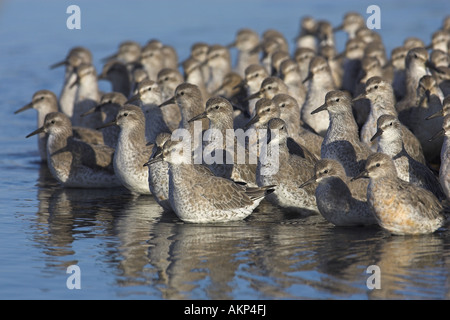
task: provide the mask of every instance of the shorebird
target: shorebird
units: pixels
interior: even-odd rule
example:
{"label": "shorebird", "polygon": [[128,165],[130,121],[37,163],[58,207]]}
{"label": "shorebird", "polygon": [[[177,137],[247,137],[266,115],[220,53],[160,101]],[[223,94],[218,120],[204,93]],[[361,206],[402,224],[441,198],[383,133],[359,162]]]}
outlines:
{"label": "shorebird", "polygon": [[314,176],[299,186],[303,188],[316,182],[315,195],[318,209],[321,215],[329,222],[337,226],[358,226],[378,224],[372,207],[367,201],[366,190],[364,190],[364,198],[358,197],[361,191],[354,188],[354,182],[350,180],[340,162],[330,159],[322,159],[315,164],[314,171]]}
{"label": "shorebird", "polygon": [[351,99],[347,93],[338,90],[327,92],[325,99],[325,103],[312,112],[315,113],[328,110],[330,124],[326,132],[321,149],[321,158],[325,158],[334,159],[340,162],[343,166],[348,176],[354,176],[360,172],[364,166],[364,163],[368,156],[372,153],[367,145],[360,141],[359,136],[358,127],[352,113]]}
{"label": "shorebird", "polygon": [[202,67],[199,67],[200,63],[199,61],[192,57],[191,57],[182,62],[182,66],[184,71],[184,81],[195,85],[199,88],[201,92],[204,99],[208,99],[210,95],[206,89],[206,85],[202,71]]}
{"label": "shorebird", "polygon": [[[366,82],[365,91],[353,100],[364,99],[368,99],[370,102],[370,111],[367,119],[364,125],[362,126],[360,135],[361,141],[369,145],[372,151],[376,152],[378,148],[378,140],[370,140],[377,131],[377,122],[379,117],[384,114],[399,117],[395,108],[395,98],[392,86],[389,82],[379,77],[372,77]],[[426,162],[421,143],[413,133],[404,125],[400,122],[405,149],[412,158],[426,165]]]}
{"label": "shorebird", "polygon": [[265,78],[261,84],[259,91],[258,91],[250,96],[247,97],[247,100],[257,99],[260,98],[265,97],[263,98],[271,99],[276,95],[280,93],[284,93],[288,94],[288,88],[286,84],[278,77],[274,77],[273,76]]}
{"label": "shorebird", "polygon": [[65,65],[66,67],[63,87],[59,97],[59,103],[61,111],[71,118],[73,115],[73,110],[75,102],[76,95],[78,90],[78,83],[76,83],[77,76],[76,72],[76,68],[83,64],[87,64],[88,65],[92,64],[92,54],[88,48],[82,47],[73,47],[69,52],[67,56],[63,61],[54,64],[49,68],[53,69]]}
{"label": "shorebird", "polygon": [[212,175],[195,169],[195,165],[191,164],[191,157],[190,153],[186,154],[185,143],[178,141],[169,141],[164,144],[162,152],[149,161],[148,164],[163,160],[169,163],[169,200],[172,208],[179,218],[185,222],[192,223],[210,223],[225,222],[241,220],[249,216],[264,198],[268,194],[274,191],[274,186],[269,186],[258,188],[253,188],[238,184],[230,180]]}
{"label": "shorebird", "polygon": [[210,93],[214,92],[223,82],[224,78],[227,74],[231,72],[231,56],[228,48],[224,46],[220,45],[211,45],[208,51],[207,58],[204,63],[208,65],[210,69],[210,78],[207,80],[206,85],[207,91]]}
{"label": "shorebird", "polygon": [[276,185],[275,191],[271,194],[267,196],[267,200],[278,206],[282,207],[285,210],[300,213],[304,213],[308,211],[318,212],[314,191],[314,186],[310,186],[305,188],[298,188],[298,185],[304,182],[313,174],[314,164],[314,160],[309,157],[303,157],[298,154],[290,152],[287,143],[288,136],[287,127],[284,121],[278,118],[273,118],[268,122],[267,129],[267,151],[259,155],[256,179],[259,186],[272,185]]}
{"label": "shorebird", "polygon": [[76,68],[77,79],[72,85],[78,84],[78,89],[73,108],[73,114],[71,118],[71,121],[74,126],[81,126],[96,129],[102,122],[101,113],[96,113],[89,117],[81,117],[81,115],[97,105],[100,99],[100,93],[98,87],[97,74],[94,66],[92,65],[82,64]]}
{"label": "shorebird", "polygon": [[[34,109],[38,112],[37,121],[37,127],[39,128],[43,126],[47,114],[58,111],[58,103],[56,95],[52,91],[46,90],[39,90],[33,94],[32,101],[14,112],[16,114],[30,109]],[[93,129],[82,127],[72,127],[74,137],[88,143],[97,144],[103,144],[104,142],[103,136]],[[43,132],[38,134],[38,146],[40,157],[43,162],[47,162],[47,135]]]}
{"label": "shorebird", "polygon": [[208,55],[209,45],[205,43],[201,42],[195,42],[191,47],[190,54],[190,58],[194,59],[200,63],[200,69],[202,73],[204,83],[206,84],[210,77],[210,69],[206,62],[205,62],[207,58]]}
{"label": "shorebird", "polygon": [[[171,98],[175,94],[175,90],[178,86],[184,82],[182,74],[176,69],[164,68],[158,73],[157,80],[158,85],[161,91],[162,101],[165,101]],[[181,118],[180,110],[176,104],[171,104],[173,105],[168,105],[162,110],[164,117],[166,123],[171,131],[179,127],[180,122]]]}
{"label": "shorebird", "polygon": [[304,105],[306,94],[306,89],[303,84],[303,80],[301,76],[300,70],[297,63],[291,59],[287,59],[281,63],[280,68],[280,76],[283,81],[288,87],[288,93],[297,100],[300,112],[300,107]]}
{"label": "shorebird", "polygon": [[[264,67],[258,64],[254,64],[247,67],[245,71],[245,76],[243,82],[239,86],[246,86],[247,96],[249,97],[256,93],[260,90],[262,82],[268,77],[268,74]],[[255,105],[258,98],[253,99],[248,99],[248,111],[250,116],[254,116],[255,110]]]}
{"label": "shorebird", "polygon": [[131,93],[131,89],[130,74],[126,64],[118,60],[109,60],[103,67],[101,72],[98,76],[98,80],[108,80],[111,84],[112,88],[111,91],[115,92],[119,92],[128,97],[129,97]]}
{"label": "shorebird", "polygon": [[442,118],[434,118],[430,120],[424,120],[429,116],[437,112],[442,109],[441,99],[443,95],[435,80],[432,76],[428,75],[420,79],[416,94],[417,98],[415,106],[408,109],[399,114],[399,119],[408,126],[421,143],[426,160],[431,163],[439,162],[439,158],[441,149],[442,148],[443,138],[439,138],[432,141],[427,140],[436,130],[436,128],[442,128]]}
{"label": "shorebird", "polygon": [[366,26],[364,18],[358,13],[356,12],[349,12],[345,14],[342,24],[336,27],[335,27],[333,31],[337,31],[344,30],[348,35],[348,39],[353,39],[356,35],[357,30],[361,29],[362,28]]}
{"label": "shorebird", "polygon": [[300,27],[299,33],[295,40],[296,45],[297,49],[300,48],[307,48],[312,50],[316,52],[318,44],[317,35],[317,22],[313,17],[309,16],[305,16],[301,18]]}
{"label": "shorebird", "polygon": [[432,38],[430,45],[427,46],[427,49],[438,50],[440,50],[448,54],[449,50],[450,36],[448,31],[442,30],[437,30],[437,31],[433,33]]}
{"label": "shorebird", "polygon": [[358,179],[367,176],[370,180],[367,191],[368,197],[368,201],[374,209],[375,215],[381,227],[393,234],[400,235],[433,233],[445,224],[445,212],[448,211],[431,192],[415,185],[402,180],[397,177],[395,165],[392,160],[388,155],[381,153],[373,153],[367,160],[364,170],[352,179]]}
{"label": "shorebird", "polygon": [[304,104],[301,108],[301,119],[319,135],[324,136],[327,130],[329,123],[329,117],[325,114],[321,114],[315,115],[310,113],[323,103],[325,97],[328,92],[336,89],[331,72],[327,62],[323,57],[317,56],[311,60],[308,77],[303,80],[305,82],[309,80],[308,88]]}
{"label": "shorebird", "polygon": [[54,178],[65,187],[74,188],[104,188],[117,187],[122,185],[114,173],[113,163],[114,149],[104,145],[99,145],[89,144],[74,138],[70,119],[64,114],[60,112],[51,112],[45,116],[44,125],[39,128],[28,135],[27,138],[36,134],[43,133],[48,134],[47,147],[47,162],[51,173]]}
{"label": "shorebird", "polygon": [[[120,108],[127,102],[127,98],[121,93],[117,92],[108,92],[110,93],[103,94],[98,105],[89,110],[80,116],[84,117],[95,112],[104,114],[104,119],[102,125],[111,122],[115,120],[118,112]],[[111,126],[103,129],[101,133],[103,136],[104,144],[111,147],[115,149],[117,144],[120,129],[116,126]]]}
{"label": "shorebird", "polygon": [[408,123],[402,120],[402,113],[410,108],[415,106],[417,101],[417,88],[418,88],[420,79],[424,76],[429,74],[428,68],[433,68],[429,60],[429,56],[427,50],[422,47],[417,47],[409,50],[405,59],[405,78],[406,90],[404,98],[396,103],[396,108],[399,114],[399,119],[408,126]]}
{"label": "shorebird", "polygon": [[[297,63],[299,67],[302,81],[303,80],[307,78],[309,73],[309,68],[311,60],[316,56],[316,51],[313,50],[313,49],[301,47],[295,50],[293,58]],[[304,81],[304,87],[308,87],[309,80],[305,81],[307,82]]]}
{"label": "shorebird", "polygon": [[242,77],[246,76],[245,75],[245,69],[249,66],[253,64],[259,64],[259,52],[255,52],[255,48],[259,45],[259,37],[258,33],[253,30],[245,28],[238,30],[235,40],[226,47],[230,48],[234,47],[238,49],[238,52],[236,64],[233,70]]}
{"label": "shorebird", "polygon": [[387,154],[393,159],[397,174],[399,178],[407,182],[410,182],[430,191],[440,200],[445,199],[445,196],[439,183],[439,181],[432,171],[425,165],[413,159],[405,150],[400,122],[397,117],[390,115],[381,115],[377,122],[377,131],[373,137],[372,140],[379,137],[378,149],[377,151]]}
{"label": "shorebird", "polygon": [[[189,120],[191,122],[205,118],[209,119],[209,129],[203,134],[204,146],[203,155],[207,154],[212,157],[205,163],[215,175],[230,179],[237,182],[242,182],[250,186],[256,187],[256,162],[250,163],[249,152],[246,148],[238,148],[238,140],[234,133],[233,118],[233,108],[231,104],[227,99],[220,97],[214,97],[207,100],[205,111]],[[239,152],[244,153],[239,156]]]}
{"label": "shorebird", "polygon": [[431,139],[434,139],[439,136],[444,135],[444,140],[440,156],[441,162],[439,172],[439,180],[443,190],[447,197],[450,198],[450,114],[447,114],[444,118],[443,122],[443,126],[441,130],[436,133]]}
{"label": "shorebird", "polygon": [[117,177],[124,187],[134,194],[140,195],[143,194],[150,194],[148,179],[148,169],[143,167],[143,163],[147,162],[152,153],[153,145],[148,145],[145,136],[145,117],[140,107],[129,104],[124,104],[119,110],[115,120],[109,123],[102,125],[99,129],[114,125],[119,126],[120,130],[117,144],[114,155],[114,170]]}
{"label": "shorebird", "polygon": [[162,46],[160,42],[149,42],[142,48],[141,52],[140,61],[144,67],[150,79],[156,81],[158,73],[164,68],[164,56],[161,50]]}
{"label": "shorebird", "polygon": [[102,59],[106,63],[111,60],[115,60],[116,59],[123,62],[123,63],[128,64],[139,61],[141,53],[141,45],[135,41],[127,40],[127,41],[120,42],[119,47],[117,52],[109,56]]}
{"label": "shorebird", "polygon": [[[157,203],[166,210],[172,211],[169,199],[169,166],[167,162],[162,161],[158,161],[150,164],[145,163],[144,166],[148,166],[148,182],[150,191],[154,198]],[[156,155],[161,152],[166,142],[171,140],[171,134],[165,132],[161,132],[157,137],[154,146],[153,144],[152,154],[149,159],[151,159]]]}
{"label": "shorebird", "polygon": [[152,80],[143,80],[138,87],[138,93],[129,99],[128,103],[135,101],[139,101],[139,106],[142,110],[145,116],[145,136],[147,141],[151,143],[155,143],[157,135],[162,132],[170,133],[171,132],[166,123],[161,109],[158,107],[162,103],[161,92],[157,83]]}
{"label": "shorebird", "polygon": [[285,121],[289,136],[300,145],[307,146],[309,151],[310,151],[315,155],[317,159],[321,159],[321,146],[323,141],[323,137],[313,132],[312,130],[305,128],[300,119],[300,111],[297,100],[291,96],[286,94],[277,94],[272,100],[274,107],[279,109],[279,115],[275,116]]}
{"label": "shorebird", "polygon": [[403,99],[406,93],[406,73],[405,60],[408,50],[405,46],[395,47],[391,52],[391,59],[389,63],[392,65],[393,70],[393,74],[392,85],[395,96],[397,102]]}
{"label": "shorebird", "polygon": [[[181,114],[181,121],[178,128],[180,128],[188,130],[192,140],[194,136],[194,127],[193,123],[189,123],[189,120],[205,111],[205,107],[201,93],[198,87],[192,84],[188,83],[183,83],[176,87],[175,91],[174,96],[160,104],[159,107],[166,107],[174,104],[178,106]],[[204,131],[208,128],[208,122],[205,118],[202,122],[202,127]]]}
{"label": "shorebird", "polygon": [[336,57],[344,56],[343,67],[342,85],[342,89],[348,91],[353,95],[355,94],[355,88],[358,75],[361,71],[361,62],[364,56],[364,51],[366,47],[366,43],[359,37],[349,39],[346,43],[345,51]]}

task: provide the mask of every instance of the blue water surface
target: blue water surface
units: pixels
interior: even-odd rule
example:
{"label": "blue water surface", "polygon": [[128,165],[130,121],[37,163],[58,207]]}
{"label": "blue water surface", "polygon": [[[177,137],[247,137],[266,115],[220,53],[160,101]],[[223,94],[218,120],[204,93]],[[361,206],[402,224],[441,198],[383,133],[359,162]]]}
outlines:
{"label": "blue water surface", "polygon": [[[381,34],[388,53],[410,36],[415,36],[428,43],[450,10],[449,1],[326,1],[250,0],[86,1],[46,0],[42,1],[6,0],[0,4],[0,239],[0,299],[349,299],[448,299],[450,295],[450,234],[446,230],[422,237],[393,237],[378,228],[335,228],[318,216],[304,218],[287,214],[265,202],[245,221],[220,225],[200,225],[184,224],[173,214],[165,212],[149,197],[134,198],[123,190],[73,190],[60,187],[39,160],[36,139],[24,137],[36,129],[36,113],[32,111],[14,115],[14,111],[28,103],[35,91],[45,88],[59,94],[62,87],[64,69],[49,70],[50,65],[63,59],[71,47],[83,45],[92,51],[96,68],[100,71],[102,58],[113,53],[123,40],[134,40],[143,44],[153,38],[175,47],[180,59],[187,58],[192,43],[200,41],[212,44],[230,44],[239,28],[251,28],[261,33],[270,28],[280,30],[292,42],[298,31],[301,17],[305,15],[328,20],[334,26],[339,25],[346,11],[357,11],[367,17],[366,8],[374,3],[381,8]],[[68,30],[66,8],[74,3],[81,8],[81,30]],[[371,265],[379,265],[381,272],[381,289],[368,289],[366,269]],[[71,265],[78,265],[81,271],[81,289],[68,289],[66,269]],[[338,32],[336,39],[339,52],[345,47],[346,35]],[[108,82],[100,82],[100,90],[111,90]]]}

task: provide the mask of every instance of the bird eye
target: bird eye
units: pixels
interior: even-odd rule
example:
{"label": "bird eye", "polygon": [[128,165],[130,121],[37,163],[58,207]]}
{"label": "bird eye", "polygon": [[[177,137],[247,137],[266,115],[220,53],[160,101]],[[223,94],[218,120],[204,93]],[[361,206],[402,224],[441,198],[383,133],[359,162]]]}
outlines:
{"label": "bird eye", "polygon": [[169,77],[165,77],[164,80],[164,81],[168,81],[169,79]]}
{"label": "bird eye", "polygon": [[55,120],[51,120],[51,124],[55,124]]}
{"label": "bird eye", "polygon": [[388,125],[392,126],[393,124],[393,122],[392,122]]}
{"label": "bird eye", "polygon": [[376,163],[376,167],[380,167],[380,163]]}
{"label": "bird eye", "polygon": [[182,95],[184,95],[184,91],[183,91],[179,93],[181,94],[180,95],[184,96]]}
{"label": "bird eye", "polygon": [[42,96],[38,99],[42,100],[46,97]]}
{"label": "bird eye", "polygon": [[284,102],[281,106],[283,108],[286,106]]}
{"label": "bird eye", "polygon": [[341,100],[338,98],[334,100],[337,102],[339,102]]}
{"label": "bird eye", "polygon": [[123,116],[127,117],[128,115],[128,113],[124,113]]}
{"label": "bird eye", "polygon": [[269,86],[268,85],[267,90],[271,90],[272,88],[273,87]]}
{"label": "bird eye", "polygon": [[147,90],[147,91],[151,91],[152,89],[150,86]]}
{"label": "bird eye", "polygon": [[416,58],[418,58],[417,54],[414,54],[414,58],[418,59]]}
{"label": "bird eye", "polygon": [[256,73],[254,76],[254,77],[258,77],[259,75],[259,73]]}
{"label": "bird eye", "polygon": [[268,108],[264,110],[266,111],[267,112],[268,112],[272,109]]}
{"label": "bird eye", "polygon": [[217,111],[219,109],[219,105],[216,105],[215,108]]}
{"label": "bird eye", "polygon": [[325,171],[324,169],[324,173],[327,174],[329,172],[327,168]]}
{"label": "bird eye", "polygon": [[378,89],[378,85],[377,85],[373,87],[376,89]]}

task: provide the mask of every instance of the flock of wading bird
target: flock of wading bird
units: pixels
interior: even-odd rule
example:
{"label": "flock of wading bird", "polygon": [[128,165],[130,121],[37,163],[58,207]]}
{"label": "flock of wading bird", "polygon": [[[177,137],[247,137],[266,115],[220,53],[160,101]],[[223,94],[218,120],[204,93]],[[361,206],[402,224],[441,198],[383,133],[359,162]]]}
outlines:
{"label": "flock of wading bird", "polygon": [[[197,223],[222,222],[244,219],[265,199],[287,211],[321,214],[326,220],[338,226],[379,225],[393,234],[412,234],[431,233],[446,225],[449,212],[450,168],[450,15],[443,20],[442,27],[434,32],[427,43],[415,37],[407,38],[391,51],[389,60],[379,33],[367,28],[363,16],[350,11],[344,16],[342,25],[334,28],[329,22],[303,16],[292,54],[285,36],[273,28],[261,34],[247,28],[239,29],[233,42],[225,46],[200,42],[192,44],[189,58],[180,63],[175,48],[154,39],[143,45],[133,41],[120,42],[116,53],[104,59],[101,73],[96,73],[91,52],[85,47],[73,47],[63,61],[50,67],[65,66],[64,83],[59,97],[47,89],[34,93],[31,102],[15,113],[33,108],[38,111],[38,129],[26,136],[38,135],[39,154],[55,179],[67,188],[97,188],[124,187],[136,195],[151,195],[164,209],[174,211],[182,221]],[[265,131],[265,155],[276,154],[277,170],[270,170],[273,161],[261,161],[262,155],[259,150],[257,161],[250,161],[250,145],[259,141],[251,136],[243,142],[235,138],[230,145],[243,149],[246,161],[236,161],[237,157],[228,153],[227,132],[237,129]],[[201,142],[212,150],[215,158],[229,160],[210,163],[192,161],[193,153],[189,139],[174,139],[174,131],[181,129],[193,136],[196,122],[205,134]],[[334,32],[342,31],[348,33],[344,52],[337,54]],[[112,92],[99,92],[98,80],[110,81]],[[230,50],[236,50],[236,61],[232,63]]]}

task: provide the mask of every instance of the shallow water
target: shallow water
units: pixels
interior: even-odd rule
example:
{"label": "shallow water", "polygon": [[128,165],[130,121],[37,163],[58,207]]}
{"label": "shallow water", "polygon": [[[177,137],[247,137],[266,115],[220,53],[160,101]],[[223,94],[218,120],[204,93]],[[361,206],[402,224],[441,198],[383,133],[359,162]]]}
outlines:
{"label": "shallow water", "polygon": [[[345,11],[354,10],[364,14],[369,2],[357,1],[326,1],[307,4],[293,1],[165,1],[135,2],[133,6],[124,1],[76,1],[82,11],[82,30],[67,30],[66,25],[66,9],[70,1],[15,1],[3,1],[0,10],[0,70],[2,103],[0,122],[0,293],[0,299],[444,299],[450,298],[450,231],[443,230],[431,235],[416,237],[391,236],[378,228],[336,228],[317,215],[305,217],[288,214],[264,201],[247,220],[233,223],[210,225],[183,224],[173,213],[164,212],[151,197],[135,198],[122,189],[106,190],[82,190],[61,188],[53,179],[45,165],[39,163],[36,139],[25,139],[26,135],[36,129],[36,115],[32,110],[15,116],[13,112],[28,102],[35,91],[45,88],[60,93],[64,70],[49,70],[48,66],[64,58],[69,49],[76,45],[84,45],[92,50],[97,68],[101,67],[100,59],[114,52],[121,40],[132,39],[143,43],[154,37],[175,47],[181,59],[187,58],[191,43],[198,41],[226,44],[232,41],[236,31],[243,26],[262,32],[270,27],[280,30],[291,40],[296,35],[301,16],[307,14],[328,20],[338,26]],[[415,35],[427,42],[450,9],[447,1],[420,2],[402,1],[395,2],[377,1],[381,9],[381,34],[389,51],[409,36]],[[81,273],[81,290],[69,290],[65,284],[69,276],[65,271],[70,264],[79,266]],[[366,269],[373,264],[380,268],[381,289],[370,289],[367,284],[370,274]],[[338,49],[344,48],[345,36],[337,34]],[[109,90],[108,83],[101,82],[101,90]]]}

